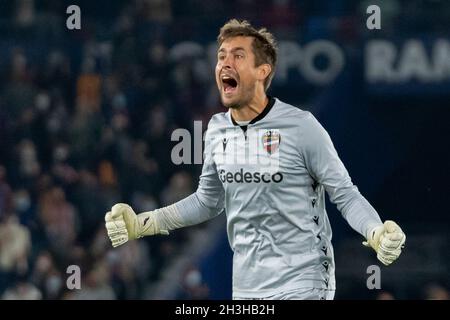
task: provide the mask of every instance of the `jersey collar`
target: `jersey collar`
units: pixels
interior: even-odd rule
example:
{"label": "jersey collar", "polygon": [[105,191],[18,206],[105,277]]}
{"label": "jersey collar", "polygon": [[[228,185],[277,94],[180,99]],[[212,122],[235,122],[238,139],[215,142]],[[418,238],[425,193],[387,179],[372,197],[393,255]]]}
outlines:
{"label": "jersey collar", "polygon": [[[248,125],[253,124],[261,120],[269,113],[276,101],[275,97],[269,96],[268,97],[269,100],[268,103],[261,113],[250,121]],[[231,121],[232,121],[233,125],[238,126],[240,125],[232,118],[231,111],[229,113]]]}

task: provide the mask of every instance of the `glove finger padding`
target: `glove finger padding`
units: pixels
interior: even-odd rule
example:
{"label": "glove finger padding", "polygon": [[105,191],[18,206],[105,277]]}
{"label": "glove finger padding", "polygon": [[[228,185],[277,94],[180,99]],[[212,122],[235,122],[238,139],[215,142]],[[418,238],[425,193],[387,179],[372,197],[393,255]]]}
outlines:
{"label": "glove finger padding", "polygon": [[109,229],[111,230],[107,230],[107,233],[110,238],[116,237],[119,236],[128,236],[126,229]]}
{"label": "glove finger padding", "polygon": [[388,235],[385,235],[381,237],[380,244],[380,248],[383,248],[387,250],[393,250],[398,249],[403,245],[404,241],[404,237],[401,235],[399,235],[399,238],[394,240],[391,240]]}
{"label": "glove finger padding", "polygon": [[401,249],[398,249],[390,250],[380,247],[380,248],[377,253],[382,256],[385,257],[398,257],[400,255],[401,251]]}
{"label": "glove finger padding", "polygon": [[107,233],[112,243],[113,247],[116,247],[128,241],[128,235],[127,231],[125,227],[119,228],[117,228],[116,224],[113,222],[107,222]]}
{"label": "glove finger padding", "polygon": [[389,233],[394,233],[398,232],[403,233],[401,229],[398,224],[391,220],[386,220],[384,223],[384,227],[386,232]]}
{"label": "glove finger padding", "polygon": [[377,255],[378,260],[384,264],[384,265],[388,266],[394,262],[398,257],[399,256],[384,256],[380,254]]}
{"label": "glove finger padding", "polygon": [[402,230],[395,222],[391,221],[387,221],[384,223],[385,231],[380,238],[380,243],[379,248],[377,252],[377,257],[383,264],[388,265],[395,261],[400,255],[403,247],[406,240],[406,237]]}
{"label": "glove finger padding", "polygon": [[117,217],[121,219],[124,223],[124,225],[128,233],[129,240],[133,240],[138,238],[138,234],[139,228],[137,216],[133,210],[128,204],[118,203],[112,207],[111,211],[113,217]]}
{"label": "glove finger padding", "polygon": [[388,250],[391,249],[398,249],[403,247],[406,240],[406,236],[403,232],[402,230],[395,222],[391,221],[386,221],[384,225],[385,227],[386,232],[384,232],[380,238],[380,246]]}
{"label": "glove finger padding", "polygon": [[119,246],[125,243],[130,239],[127,224],[124,218],[124,212],[123,208],[129,206],[121,204],[113,206],[110,212],[107,212],[105,216],[105,226],[107,230],[108,237],[109,237],[112,243],[113,247]]}
{"label": "glove finger padding", "polygon": [[108,230],[121,229],[125,229],[126,231],[126,225],[124,220],[122,219],[120,220],[114,220],[106,222],[105,225],[107,229]]}
{"label": "glove finger padding", "polygon": [[118,203],[112,207],[111,212],[108,212],[105,216],[105,223],[108,234],[114,247],[124,244],[125,242],[147,236],[158,234],[168,234],[168,230],[161,230],[157,220],[155,217],[156,213],[153,211],[140,213],[138,216],[129,205],[122,203]]}
{"label": "glove finger padding", "polygon": [[111,211],[110,211],[106,213],[105,216],[105,222],[109,222],[113,220],[112,216],[111,215]]}
{"label": "glove finger padding", "polygon": [[386,250],[380,247],[379,251],[377,253],[377,257],[383,264],[388,265],[395,261],[400,256],[401,252],[401,250],[400,249],[392,250]]}
{"label": "glove finger padding", "polygon": [[120,236],[112,238],[111,239],[112,245],[113,247],[117,247],[124,244],[125,243],[129,240],[128,237],[128,235],[123,235],[125,236]]}
{"label": "glove finger padding", "polygon": [[402,230],[395,222],[388,220],[382,225],[377,226],[370,232],[368,237],[367,242],[363,243],[364,245],[372,247],[377,253],[377,258],[385,265],[389,265],[397,259],[400,255],[406,239],[406,237]]}
{"label": "glove finger padding", "polygon": [[393,241],[396,240],[400,240],[401,244],[403,246],[406,240],[406,236],[405,234],[400,227],[393,221],[389,221],[389,220],[384,223],[386,231],[384,235],[389,239]]}
{"label": "glove finger padding", "polygon": [[397,231],[395,232],[390,232],[392,233],[386,232],[385,232],[383,236],[388,239],[392,241],[399,241],[403,240],[404,236],[404,233],[401,231]]}

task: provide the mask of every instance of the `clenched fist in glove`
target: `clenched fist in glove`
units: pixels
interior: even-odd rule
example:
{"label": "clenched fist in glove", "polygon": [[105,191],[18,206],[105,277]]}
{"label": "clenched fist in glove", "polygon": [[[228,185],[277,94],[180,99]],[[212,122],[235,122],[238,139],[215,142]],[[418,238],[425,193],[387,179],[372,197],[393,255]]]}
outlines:
{"label": "clenched fist in glove", "polygon": [[374,228],[369,234],[367,241],[362,243],[366,246],[371,247],[377,252],[377,257],[385,266],[389,265],[399,257],[404,246],[406,236],[398,225],[394,221],[386,220],[384,224]]}
{"label": "clenched fist in glove", "polygon": [[120,203],[113,206],[110,212],[106,213],[105,218],[105,224],[108,235],[114,247],[120,246],[128,241],[146,236],[158,234],[168,234],[168,230],[160,230],[156,218],[155,220],[154,211],[146,212],[136,215],[132,208],[126,204]]}

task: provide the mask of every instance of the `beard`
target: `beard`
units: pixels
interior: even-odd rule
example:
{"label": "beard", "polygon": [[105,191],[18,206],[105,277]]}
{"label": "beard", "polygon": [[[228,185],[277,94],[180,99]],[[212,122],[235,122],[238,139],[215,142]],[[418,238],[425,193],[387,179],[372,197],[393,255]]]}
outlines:
{"label": "beard", "polygon": [[255,89],[256,83],[254,83],[248,86],[243,86],[241,83],[238,89],[237,95],[230,101],[225,102],[223,96],[222,91],[220,95],[221,102],[226,108],[233,109],[239,109],[249,104],[252,100],[254,96]]}

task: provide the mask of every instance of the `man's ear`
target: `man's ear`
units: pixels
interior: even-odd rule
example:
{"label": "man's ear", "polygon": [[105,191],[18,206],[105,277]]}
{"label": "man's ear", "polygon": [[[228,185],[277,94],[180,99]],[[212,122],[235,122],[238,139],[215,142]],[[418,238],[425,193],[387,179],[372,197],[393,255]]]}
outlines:
{"label": "man's ear", "polygon": [[266,64],[260,64],[262,65],[258,66],[257,76],[258,80],[264,81],[270,74],[272,70],[272,68],[270,64],[264,63]]}

